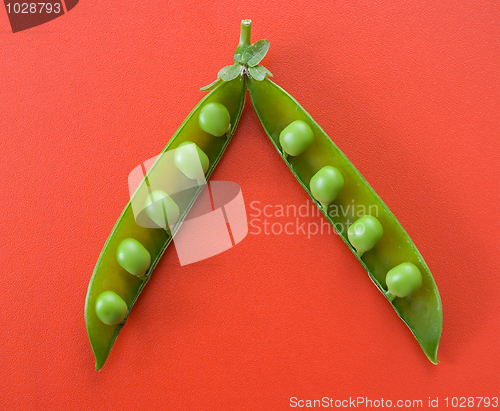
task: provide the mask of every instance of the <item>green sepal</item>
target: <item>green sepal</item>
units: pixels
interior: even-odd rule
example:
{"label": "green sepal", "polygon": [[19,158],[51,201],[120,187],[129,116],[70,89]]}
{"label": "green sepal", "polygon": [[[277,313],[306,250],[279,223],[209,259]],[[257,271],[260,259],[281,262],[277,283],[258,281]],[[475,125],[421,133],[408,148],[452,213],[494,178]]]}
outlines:
{"label": "green sepal", "polygon": [[212,90],[219,85],[222,81],[222,80],[218,78],[213,82],[209,84],[206,86],[200,88],[201,91],[208,91]]}
{"label": "green sepal", "polygon": [[242,68],[242,64],[236,63],[233,65],[225,66],[218,72],[217,79],[208,85],[199,89],[202,91],[207,91],[212,90],[216,87],[223,82],[227,82],[233,80],[241,74]]}
{"label": "green sepal", "polygon": [[245,45],[239,45],[236,50],[234,54],[234,58],[235,62],[242,63],[243,63],[243,56],[245,52],[249,46]]}
{"label": "green sepal", "polygon": [[264,58],[268,51],[270,46],[270,42],[266,39],[263,39],[256,42],[248,47],[243,54],[242,59],[242,63],[250,67],[253,67],[260,63],[260,61]]}
{"label": "green sepal", "polygon": [[218,74],[218,79],[220,79],[227,82],[232,80],[238,77],[241,73],[242,69],[242,65],[238,63],[234,63],[236,64],[230,66],[226,66],[221,69]]}
{"label": "green sepal", "polygon": [[273,76],[271,72],[268,69],[261,65],[257,65],[257,66],[248,68],[248,71],[252,78],[256,80],[257,81],[263,81],[266,77],[271,77]]}

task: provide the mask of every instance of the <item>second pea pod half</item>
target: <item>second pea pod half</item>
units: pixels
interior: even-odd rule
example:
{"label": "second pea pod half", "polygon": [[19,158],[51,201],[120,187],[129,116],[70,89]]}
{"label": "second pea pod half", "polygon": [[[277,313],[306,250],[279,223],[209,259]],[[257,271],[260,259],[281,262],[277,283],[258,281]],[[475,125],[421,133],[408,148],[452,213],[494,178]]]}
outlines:
{"label": "second pea pod half", "polygon": [[[237,125],[244,105],[246,89],[245,78],[238,77],[231,81],[221,83],[202,99],[175,133],[159,156],[147,162],[151,166],[144,177],[140,165],[136,170],[137,187],[111,232],[96,263],[88,288],[85,306],[85,319],[88,335],[96,361],[96,370],[101,369],[109,355],[110,351],[136,300],[150,277],[153,270],[208,178],[224,152]],[[128,181],[135,181],[132,173]]]}
{"label": "second pea pod half", "polygon": [[313,119],[290,94],[267,78],[263,81],[248,80],[248,88],[254,109],[265,131],[294,176],[317,205],[368,273],[370,278],[384,295],[402,320],[406,323],[430,361],[437,364],[437,353],[442,327],[442,310],[440,296],[431,272],[413,242],[393,214],[360,173]]}

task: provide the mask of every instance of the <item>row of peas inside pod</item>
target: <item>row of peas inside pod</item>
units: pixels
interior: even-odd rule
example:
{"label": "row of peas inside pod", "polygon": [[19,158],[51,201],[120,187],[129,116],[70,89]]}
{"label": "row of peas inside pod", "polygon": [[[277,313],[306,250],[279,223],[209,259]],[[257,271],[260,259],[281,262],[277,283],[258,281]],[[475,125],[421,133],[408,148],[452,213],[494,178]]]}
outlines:
{"label": "row of peas inside pod", "polygon": [[[309,181],[309,189],[312,195],[317,201],[323,212],[327,213],[328,207],[340,193],[346,184],[345,178],[340,170],[330,164],[318,170]],[[410,262],[404,262],[389,270],[386,275],[387,288],[386,293],[387,298],[391,301],[396,297],[404,298],[419,290],[422,285],[422,276],[420,270]],[[376,217],[369,215],[364,215],[350,225],[347,233],[349,241],[356,250],[359,258],[366,252],[372,249],[383,238],[383,226]],[[279,135],[279,142],[282,148],[285,161],[289,156],[296,157],[305,152],[314,143],[314,133],[306,121],[296,120],[287,125]]]}
{"label": "row of peas inside pod", "polygon": [[[135,276],[143,281],[147,280],[147,273],[151,263],[151,256],[147,249],[135,238],[127,238],[120,242],[116,250],[116,259],[119,265],[130,274]],[[176,148],[173,160],[175,165],[187,178],[197,181],[200,185],[204,183],[205,174],[209,167],[209,158],[196,144],[190,141],[185,141]],[[169,194],[161,190],[154,190],[147,196],[144,206],[145,213],[155,224],[169,231],[178,221],[181,213],[179,207]],[[202,130],[216,137],[227,136],[231,128],[229,111],[222,103],[210,102],[201,108],[197,122]],[[114,291],[108,290],[103,292],[97,297],[95,307],[97,317],[105,324],[110,325],[120,324],[124,321],[128,313],[128,307],[124,300]]]}

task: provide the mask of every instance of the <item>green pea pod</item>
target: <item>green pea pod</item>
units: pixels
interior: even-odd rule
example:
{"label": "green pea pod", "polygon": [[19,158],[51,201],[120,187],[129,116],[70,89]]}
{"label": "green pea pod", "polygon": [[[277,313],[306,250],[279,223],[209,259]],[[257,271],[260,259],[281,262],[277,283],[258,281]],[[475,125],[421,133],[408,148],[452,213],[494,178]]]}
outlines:
{"label": "green pea pod", "polygon": [[[177,229],[203,187],[199,181],[195,185],[191,179],[193,189],[181,191],[178,186],[190,179],[173,166],[165,172],[165,165],[160,160],[161,155],[146,174],[116,223],[99,257],[89,284],[85,306],[85,317],[87,332],[96,361],[96,371],[102,368],[118,335],[128,316],[132,307],[149,279],[151,273],[169,244]],[[209,166],[204,176],[208,179],[228,145],[238,123],[244,106],[246,90],[246,77],[239,76],[231,81],[222,81],[198,103],[169,141],[162,153],[169,151],[188,141],[196,144],[198,149],[204,151],[203,158],[208,157]],[[171,206],[173,200],[182,212],[174,228],[148,228],[138,222],[144,215],[134,215],[134,200],[143,205],[149,193],[154,189],[153,184],[160,177],[165,180],[164,175],[168,176],[171,192],[179,194],[173,199],[168,198]],[[199,112],[209,103],[219,103],[225,106],[229,112],[230,127],[224,138],[214,136],[202,130],[199,124]],[[127,237],[137,240],[140,244],[134,242],[132,249],[139,261],[132,261],[131,267],[138,270],[138,275],[131,275],[132,270],[127,271],[118,263],[117,252],[118,247]],[[96,303],[99,296],[106,291],[114,292],[112,302],[100,306],[114,310],[102,313],[100,320],[96,312]],[[125,302],[128,309],[123,319],[121,308],[123,304],[120,298]],[[111,318],[111,322],[117,318],[119,323],[108,325],[102,321]],[[115,300],[120,306],[116,309],[111,306]],[[151,261],[141,245],[150,253]],[[143,264],[148,268],[143,272]]]}
{"label": "green pea pod", "polygon": [[[393,214],[360,173],[307,112],[300,105],[295,99],[269,79],[261,81],[249,78],[248,87],[254,109],[266,133],[296,178],[320,209],[366,270],[374,283],[385,296],[400,317],[411,330],[424,352],[432,363],[437,363],[437,352],[442,326],[442,307],[439,293],[432,275],[423,258],[406,232]],[[383,228],[383,235],[373,248],[363,253],[358,252],[351,244],[348,238],[347,229],[353,222],[352,215],[344,211],[353,210],[363,210],[367,214],[376,215]],[[328,205],[319,203],[312,194],[309,187],[310,179],[324,166],[333,166],[341,172],[345,180],[345,185],[339,195]],[[405,262],[413,263],[420,270],[422,277],[422,286],[414,293],[404,298],[395,297],[388,289],[385,278],[389,270]],[[296,120],[301,120],[309,125],[313,133],[313,143],[299,155],[291,156],[284,152],[279,140],[280,134],[285,128]]]}

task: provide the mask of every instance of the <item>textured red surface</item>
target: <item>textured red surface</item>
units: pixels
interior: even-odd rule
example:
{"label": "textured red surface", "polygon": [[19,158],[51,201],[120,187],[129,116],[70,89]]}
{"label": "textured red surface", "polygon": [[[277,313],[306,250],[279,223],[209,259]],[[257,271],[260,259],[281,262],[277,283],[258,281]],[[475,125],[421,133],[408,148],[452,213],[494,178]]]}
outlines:
{"label": "textured red surface", "polygon": [[[444,397],[499,396],[499,216],[499,5],[494,1],[444,2],[424,0],[297,3],[291,6],[282,1],[222,2],[171,1],[162,3],[124,2],[117,4],[84,0],[68,14],[36,28],[12,34],[5,11],[0,12],[1,61],[0,114],[1,197],[0,252],[2,260],[0,410],[290,410],[290,398],[307,399],[363,397],[373,400],[422,400],[425,409],[431,396],[444,409]],[[269,38],[272,48],[263,63],[273,72],[275,81],[298,99],[365,176],[410,233],[434,274],[444,305],[444,327],[436,367],[427,360],[412,335],[369,280],[366,273],[336,235],[255,234],[265,223],[295,222],[295,217],[255,216],[266,205],[307,204],[307,197],[275,152],[248,104],[236,134],[212,179],[233,181],[240,185],[252,225],[248,237],[229,251],[193,265],[180,267],[174,246],[167,251],[118,338],[104,369],[97,374],[85,329],[83,310],[88,282],[101,248],[127,200],[127,175],[136,165],[157,154],[203,94],[198,88],[213,81],[219,68],[230,63],[243,17],[253,19],[253,39]],[[321,224],[321,217],[309,215],[299,222]]]}

